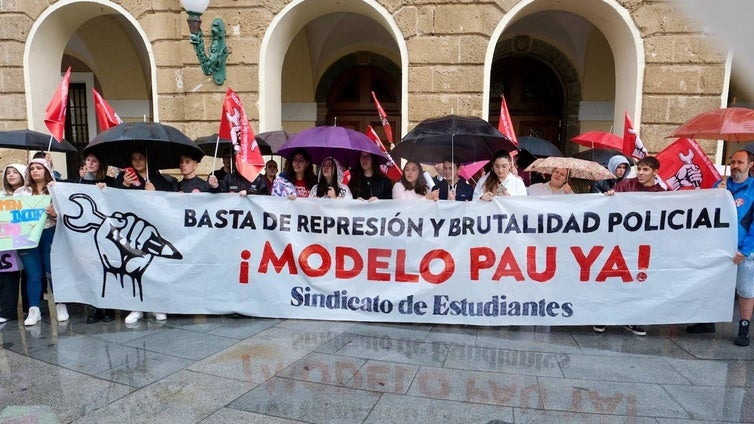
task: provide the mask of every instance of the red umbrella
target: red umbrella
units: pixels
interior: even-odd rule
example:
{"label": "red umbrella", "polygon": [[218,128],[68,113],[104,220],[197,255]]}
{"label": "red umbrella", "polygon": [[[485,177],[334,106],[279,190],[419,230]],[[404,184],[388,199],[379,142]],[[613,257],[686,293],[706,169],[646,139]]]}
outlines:
{"label": "red umbrella", "polygon": [[691,118],[674,132],[670,137],[681,138],[710,139],[741,142],[744,141],[754,140],[754,110],[746,108],[734,107],[717,109],[701,113]]}
{"label": "red umbrella", "polygon": [[615,149],[619,151],[623,149],[623,139],[619,136],[612,133],[601,131],[591,131],[578,135],[570,140],[571,141],[583,146],[591,148],[604,149]]}

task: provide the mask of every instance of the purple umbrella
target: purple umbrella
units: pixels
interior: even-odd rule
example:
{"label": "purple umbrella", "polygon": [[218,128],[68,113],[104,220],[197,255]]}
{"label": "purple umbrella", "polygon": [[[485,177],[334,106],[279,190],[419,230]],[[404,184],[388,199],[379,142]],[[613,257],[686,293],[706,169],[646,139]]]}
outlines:
{"label": "purple umbrella", "polygon": [[344,167],[354,166],[359,163],[360,152],[367,152],[376,155],[379,163],[385,164],[388,160],[376,144],[364,134],[344,127],[330,126],[317,126],[299,132],[281,146],[277,153],[282,156],[288,158],[299,148],[307,151],[315,164],[320,164],[326,157],[332,157],[339,161]]}

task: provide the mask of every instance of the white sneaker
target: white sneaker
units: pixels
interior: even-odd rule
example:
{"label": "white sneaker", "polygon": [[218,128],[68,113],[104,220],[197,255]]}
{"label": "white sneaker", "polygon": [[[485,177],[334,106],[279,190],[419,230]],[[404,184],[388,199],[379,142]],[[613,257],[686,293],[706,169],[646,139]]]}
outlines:
{"label": "white sneaker", "polygon": [[41,312],[39,308],[40,307],[30,307],[29,310],[28,315],[24,322],[25,327],[26,326],[32,326],[38,323],[41,319]]}
{"label": "white sneaker", "polygon": [[68,321],[69,317],[69,313],[68,313],[66,304],[61,303],[57,303],[59,304],[56,304],[57,316],[57,321],[60,322],[64,322]]}
{"label": "white sneaker", "polygon": [[133,311],[125,318],[124,322],[127,324],[132,324],[138,322],[143,316],[143,312],[136,311]]}
{"label": "white sneaker", "polygon": [[4,323],[8,321],[8,319],[6,318],[0,317],[0,323]]}
{"label": "white sneaker", "polygon": [[156,320],[159,321],[163,321],[167,319],[167,314],[165,313],[153,313]]}

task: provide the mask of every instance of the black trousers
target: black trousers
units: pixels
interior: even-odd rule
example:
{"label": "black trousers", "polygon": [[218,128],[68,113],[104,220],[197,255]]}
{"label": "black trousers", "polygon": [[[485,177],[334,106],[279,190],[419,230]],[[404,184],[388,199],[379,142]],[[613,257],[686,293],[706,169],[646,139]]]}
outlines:
{"label": "black trousers", "polygon": [[22,272],[16,271],[11,272],[0,272],[0,317],[8,319],[13,319],[17,318],[17,310],[19,291],[19,287],[21,287],[21,292],[24,312],[28,311],[28,298],[26,294],[26,288],[25,281],[21,281],[21,277]]}

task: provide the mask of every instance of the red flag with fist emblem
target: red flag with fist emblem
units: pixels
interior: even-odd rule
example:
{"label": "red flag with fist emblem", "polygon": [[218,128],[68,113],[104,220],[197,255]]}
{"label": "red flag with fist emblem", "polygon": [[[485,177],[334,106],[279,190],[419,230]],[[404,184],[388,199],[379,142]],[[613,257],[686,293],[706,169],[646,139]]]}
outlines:
{"label": "red flag with fist emblem", "polygon": [[223,104],[220,126],[218,133],[219,138],[227,139],[231,140],[235,162],[238,171],[248,182],[253,182],[265,167],[265,163],[253,131],[248,121],[246,113],[239,97],[231,88],[227,88],[226,95]]}
{"label": "red flag with fist emblem", "polygon": [[714,165],[698,143],[692,139],[686,138],[680,138],[661,151],[656,157],[661,164],[657,174],[666,184],[669,190],[686,190],[712,188],[717,181],[721,179],[720,175]]}

